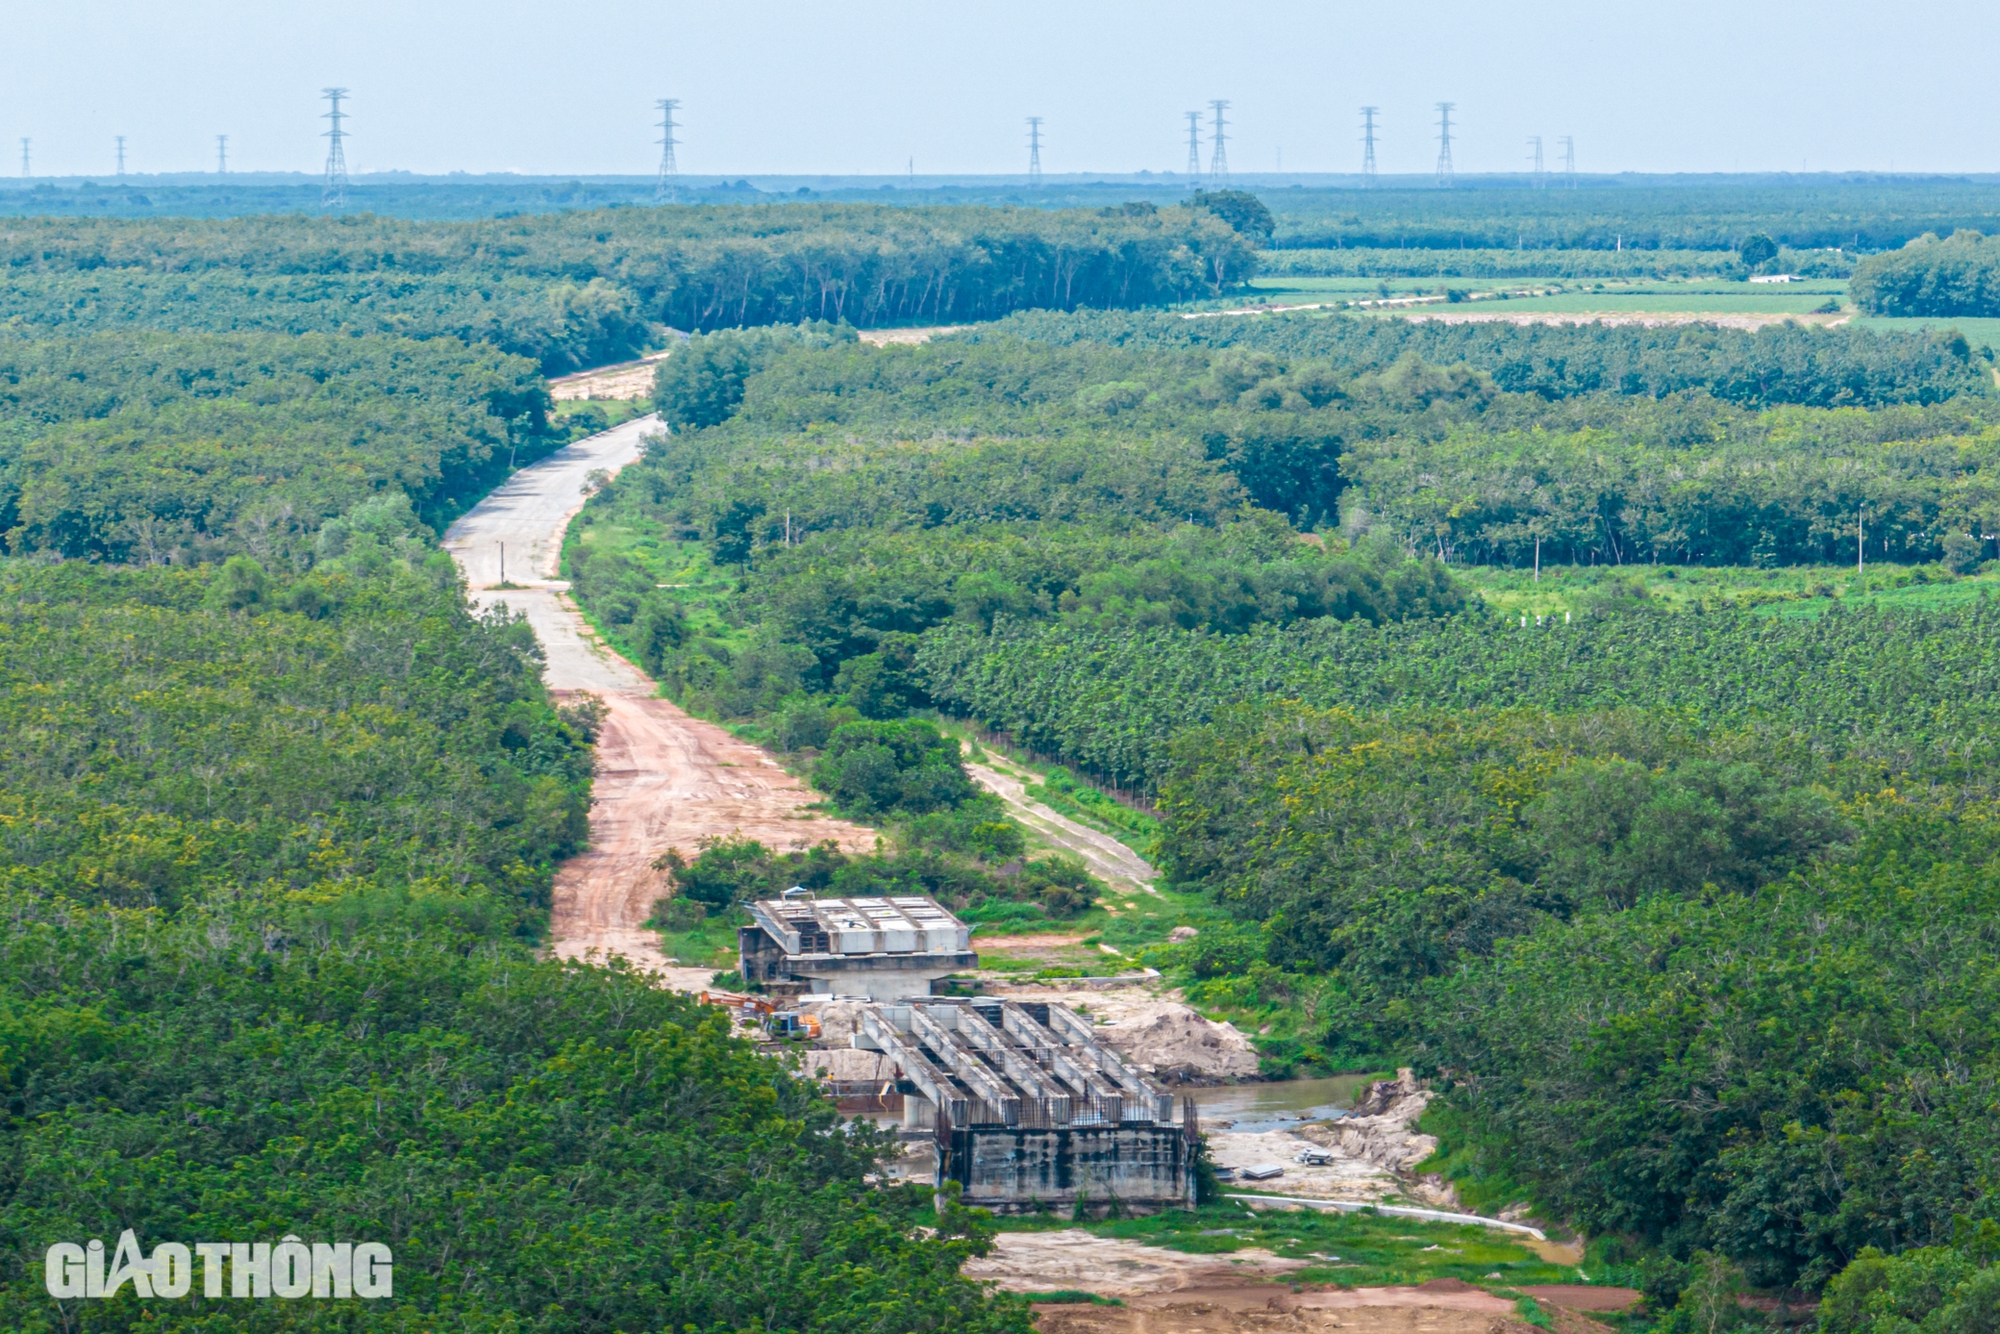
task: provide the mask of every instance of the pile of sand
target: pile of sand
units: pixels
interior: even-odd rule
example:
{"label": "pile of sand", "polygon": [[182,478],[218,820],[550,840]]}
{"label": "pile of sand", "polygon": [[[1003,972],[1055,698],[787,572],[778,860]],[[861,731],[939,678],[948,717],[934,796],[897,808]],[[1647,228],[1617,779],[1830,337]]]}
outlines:
{"label": "pile of sand", "polygon": [[1132,988],[1100,991],[1067,991],[1047,986],[1027,985],[992,989],[996,993],[1020,1000],[1053,1002],[1090,1015],[1098,1023],[1097,1038],[1144,1071],[1169,1082],[1222,1083],[1258,1078],[1260,1061],[1248,1038],[1232,1025],[1209,1020],[1187,1005]]}

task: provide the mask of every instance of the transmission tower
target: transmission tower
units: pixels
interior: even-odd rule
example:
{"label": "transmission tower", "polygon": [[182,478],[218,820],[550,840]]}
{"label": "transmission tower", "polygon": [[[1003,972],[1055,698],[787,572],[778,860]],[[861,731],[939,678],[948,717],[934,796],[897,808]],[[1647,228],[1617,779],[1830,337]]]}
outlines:
{"label": "transmission tower", "polygon": [[1364,133],[1363,137],[1364,153],[1362,172],[1364,188],[1373,188],[1376,183],[1377,170],[1375,148],[1376,141],[1375,118],[1379,110],[1377,106],[1365,106],[1360,109],[1364,119]]}
{"label": "transmission tower", "polygon": [[330,120],[330,129],[325,136],[330,140],[322,194],[322,208],[340,209],[346,207],[348,181],[344,150],[345,131],[342,124],[347,115],[341,109],[341,100],[349,93],[346,88],[329,87],[322,90],[322,95],[330,101],[330,111],[323,117]]}
{"label": "transmission tower", "polygon": [[1188,128],[1188,150],[1187,173],[1191,179],[1198,181],[1202,173],[1199,144],[1199,131],[1200,111],[1190,111],[1186,113]]}
{"label": "transmission tower", "polygon": [[30,164],[30,148],[31,140],[24,136],[20,139],[21,149],[21,176],[26,179],[31,175]]}
{"label": "transmission tower", "polygon": [[1226,128],[1225,113],[1231,104],[1228,100],[1211,100],[1210,106],[1213,114],[1212,147],[1210,174],[1212,183],[1226,183],[1229,173],[1226,152]]}
{"label": "transmission tower", "polygon": [[1030,154],[1028,172],[1029,186],[1040,186],[1042,182],[1042,172],[1040,156],[1040,136],[1043,117],[1037,116],[1030,116],[1025,119],[1029,129],[1029,138]]}
{"label": "transmission tower", "polygon": [[1561,136],[1558,141],[1562,147],[1565,187],[1575,189],[1574,143],[1572,136]]}
{"label": "transmission tower", "polygon": [[1546,182],[1543,153],[1543,136],[1530,136],[1527,142],[1531,148],[1532,174],[1532,186],[1537,189],[1545,188]]}
{"label": "transmission tower", "polygon": [[1440,152],[1436,167],[1437,183],[1440,188],[1452,188],[1455,182],[1451,153],[1451,130],[1450,113],[1455,107],[1455,103],[1441,102],[1435,105],[1440,115]]}
{"label": "transmission tower", "polygon": [[120,177],[125,176],[125,150],[126,136],[119,135],[115,136],[117,164],[116,175]]}
{"label": "transmission tower", "polygon": [[682,105],[679,99],[668,98],[656,100],[656,108],[661,114],[660,127],[662,131],[661,145],[662,151],[654,199],[655,204],[678,202],[678,170],[674,148],[679,142],[673,133],[677,127],[673,113]]}
{"label": "transmission tower", "polygon": [[227,150],[228,134],[216,135],[217,149],[217,175],[227,174]]}

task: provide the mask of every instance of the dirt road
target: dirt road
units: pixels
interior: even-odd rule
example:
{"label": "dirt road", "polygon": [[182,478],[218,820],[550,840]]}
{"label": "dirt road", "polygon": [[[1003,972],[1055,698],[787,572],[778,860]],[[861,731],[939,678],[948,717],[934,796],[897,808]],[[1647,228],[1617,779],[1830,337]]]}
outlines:
{"label": "dirt road", "polygon": [[1014,817],[1057,848],[1081,859],[1092,873],[1114,885],[1129,889],[1150,888],[1158,872],[1119,840],[1070,819],[1033,800],[1026,787],[1028,772],[990,752],[988,764],[966,761],[967,772],[978,785],[1000,797]]}
{"label": "dirt road", "polygon": [[[643,924],[666,886],[649,864],[670,846],[693,856],[702,837],[741,834],[782,850],[830,839],[853,851],[873,847],[875,832],[801,809],[819,798],[762,751],[656,697],[654,682],[596,638],[556,578],[562,534],[583,503],[585,479],[594,469],[614,473],[639,457],[642,436],[660,429],[656,418],[646,417],[578,443],[518,474],[452,526],[443,543],[463,569],[479,606],[505,605],[529,619],[547,655],[545,679],[556,693],[591,692],[604,698],[610,712],[599,740],[589,851],[563,865],[555,883],[552,926],[555,953],[563,957],[620,955],[682,987],[706,984],[709,970],[672,968]],[[500,589],[503,549],[505,574],[518,588]]]}

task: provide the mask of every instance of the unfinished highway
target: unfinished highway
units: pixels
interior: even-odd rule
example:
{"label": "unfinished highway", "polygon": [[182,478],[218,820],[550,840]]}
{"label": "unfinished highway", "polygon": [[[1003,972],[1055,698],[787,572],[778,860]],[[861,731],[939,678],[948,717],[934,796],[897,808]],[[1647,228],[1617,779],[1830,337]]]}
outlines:
{"label": "unfinished highway", "polygon": [[620,956],[685,988],[705,986],[712,970],[670,966],[654,934],[641,927],[666,884],[650,863],[670,847],[693,857],[703,837],[739,834],[783,851],[829,839],[852,851],[873,847],[874,831],[802,809],[819,798],[761,750],[657,697],[655,683],[596,636],[568,596],[558,568],[564,532],[583,503],[590,473],[615,473],[640,457],[643,437],[663,427],[650,415],[584,440],[518,473],[452,526],[443,543],[462,569],[477,606],[503,605],[529,620],[546,653],[545,681],[556,695],[596,694],[610,709],[597,746],[598,771],[590,820],[590,848],[561,867],[554,887],[552,935],[555,954],[568,958]]}

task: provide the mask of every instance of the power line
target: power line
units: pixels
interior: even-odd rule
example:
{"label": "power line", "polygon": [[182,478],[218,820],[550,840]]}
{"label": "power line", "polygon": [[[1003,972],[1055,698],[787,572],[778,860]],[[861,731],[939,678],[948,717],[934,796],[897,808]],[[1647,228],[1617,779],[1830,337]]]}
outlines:
{"label": "power line", "polygon": [[1440,188],[1452,188],[1455,182],[1451,153],[1451,127],[1450,114],[1455,107],[1455,103],[1441,102],[1436,104],[1440,117],[1440,152],[1437,163],[1437,183]]}
{"label": "power line", "polygon": [[114,137],[116,142],[116,158],[117,162],[116,175],[120,177],[125,176],[125,150],[126,136],[118,135]]}
{"label": "power line", "polygon": [[1202,173],[1199,144],[1199,131],[1200,111],[1188,111],[1186,113],[1188,132],[1188,148],[1187,173],[1191,179],[1198,181]]}
{"label": "power line", "polygon": [[1229,172],[1226,151],[1226,123],[1224,114],[1231,104],[1226,100],[1211,100],[1210,105],[1213,115],[1212,148],[1210,174],[1212,183],[1222,183],[1227,181]]}
{"label": "power line", "polygon": [[1565,183],[1567,188],[1575,188],[1575,166],[1573,137],[1565,135],[1560,137],[1558,141],[1562,148]]}
{"label": "power line", "polygon": [[217,175],[226,174],[228,169],[227,164],[227,149],[228,135],[222,134],[216,136],[217,148]]}
{"label": "power line", "polygon": [[1029,129],[1030,155],[1028,172],[1029,184],[1037,187],[1042,184],[1042,170],[1040,156],[1041,136],[1041,127],[1044,118],[1040,116],[1030,116],[1025,119]]}
{"label": "power line", "polygon": [[662,131],[661,145],[662,151],[654,199],[655,204],[671,202],[678,203],[678,171],[675,148],[679,142],[673,133],[677,126],[673,114],[682,105],[679,99],[668,98],[656,100],[656,108],[661,114],[660,127]]}
{"label": "power line", "polygon": [[1377,167],[1375,150],[1376,142],[1375,118],[1380,108],[1374,106],[1365,106],[1360,109],[1364,119],[1364,133],[1363,137],[1364,153],[1362,172],[1364,189],[1376,186]]}
{"label": "power line", "polygon": [[344,139],[347,133],[342,126],[346,115],[341,109],[341,100],[349,94],[346,88],[326,87],[321,94],[329,100],[330,110],[323,118],[330,119],[330,129],[326,134],[330,142],[322,194],[322,208],[340,209],[346,207],[348,180],[344,151]]}
{"label": "power line", "polygon": [[1543,139],[1540,135],[1530,136],[1527,142],[1531,147],[1532,173],[1532,184],[1535,189],[1546,188],[1546,176],[1544,168]]}

